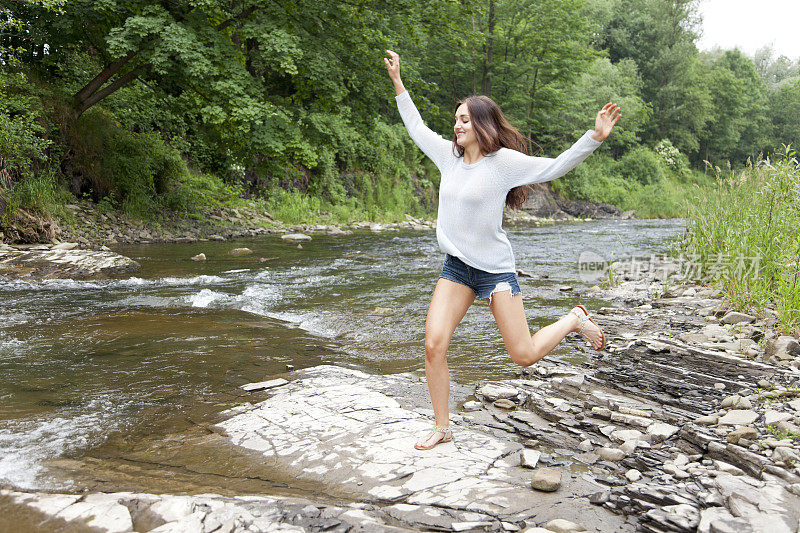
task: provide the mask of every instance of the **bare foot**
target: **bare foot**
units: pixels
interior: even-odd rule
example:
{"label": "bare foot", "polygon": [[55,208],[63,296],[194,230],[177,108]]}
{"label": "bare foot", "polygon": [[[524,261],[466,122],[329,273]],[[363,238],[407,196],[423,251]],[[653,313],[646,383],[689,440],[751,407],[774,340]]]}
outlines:
{"label": "bare foot", "polygon": [[[603,345],[603,334],[601,329],[593,322],[588,319],[584,321],[583,335],[590,343],[595,350],[599,350]],[[574,326],[571,332],[581,332],[581,321],[578,317],[588,316],[581,307],[576,307],[571,310],[570,315],[574,320]]]}

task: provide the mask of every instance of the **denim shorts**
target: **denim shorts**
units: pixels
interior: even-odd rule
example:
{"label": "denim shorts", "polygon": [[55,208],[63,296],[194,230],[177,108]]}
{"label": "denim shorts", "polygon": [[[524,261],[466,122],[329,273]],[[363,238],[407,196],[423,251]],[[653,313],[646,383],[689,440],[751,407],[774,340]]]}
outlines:
{"label": "denim shorts", "polygon": [[446,254],[440,278],[444,278],[470,287],[475,293],[477,298],[488,299],[490,304],[493,292],[511,290],[511,296],[522,293],[515,272],[497,273],[491,273],[469,266],[457,257]]}

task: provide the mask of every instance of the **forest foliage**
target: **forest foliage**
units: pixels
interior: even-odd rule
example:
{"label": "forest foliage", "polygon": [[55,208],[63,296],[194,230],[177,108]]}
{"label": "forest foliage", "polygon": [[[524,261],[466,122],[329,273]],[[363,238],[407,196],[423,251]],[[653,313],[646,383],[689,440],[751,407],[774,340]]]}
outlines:
{"label": "forest foliage", "polygon": [[413,145],[400,122],[382,60],[387,47],[401,54],[404,80],[429,126],[447,136],[451,133],[454,101],[473,92],[491,95],[531,142],[532,153],[554,156],[590,127],[596,110],[610,100],[622,105],[624,118],[597,154],[553,186],[564,196],[604,201],[656,216],[675,214],[676,199],[692,184],[714,182],[704,172],[707,166],[737,168],[758,157],[800,143],[800,63],[764,49],[751,58],[736,50],[697,51],[699,23],[696,0],[443,0],[430,2],[359,0],[328,1],[116,0],[14,0],[0,9],[0,211],[15,207],[45,211],[69,194],[87,196],[145,218],[166,209],[188,212],[209,201],[202,193],[213,179],[239,194],[263,197],[295,218],[300,211],[326,212],[339,221],[354,218],[388,219],[434,211],[438,174]]}

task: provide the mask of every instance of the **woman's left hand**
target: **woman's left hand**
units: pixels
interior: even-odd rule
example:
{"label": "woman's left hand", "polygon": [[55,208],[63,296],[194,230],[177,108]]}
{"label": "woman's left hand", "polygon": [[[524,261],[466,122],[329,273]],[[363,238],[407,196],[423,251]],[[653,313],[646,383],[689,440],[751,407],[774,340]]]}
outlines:
{"label": "woman's left hand", "polygon": [[608,137],[617,121],[621,118],[620,109],[617,104],[607,103],[597,114],[595,122],[595,130],[591,137],[595,140],[602,142]]}

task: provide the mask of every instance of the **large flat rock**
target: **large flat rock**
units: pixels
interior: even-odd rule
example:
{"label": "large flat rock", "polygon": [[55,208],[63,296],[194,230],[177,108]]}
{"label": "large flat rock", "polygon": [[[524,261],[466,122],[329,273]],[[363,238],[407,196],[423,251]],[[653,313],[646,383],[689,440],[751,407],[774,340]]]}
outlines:
{"label": "large flat rock", "polygon": [[[522,446],[513,440],[494,436],[488,429],[456,414],[451,415],[454,441],[424,451],[413,449],[415,441],[432,427],[431,411],[423,407],[409,407],[414,401],[427,400],[425,383],[410,375],[371,375],[355,370],[331,366],[322,366],[304,370],[292,381],[274,391],[270,398],[234,414],[217,426],[237,445],[257,452],[297,478],[316,482],[327,490],[375,502],[398,503],[392,510],[396,514],[431,508],[467,511],[497,519],[518,522],[535,516],[576,494],[597,491],[578,476],[564,476],[569,480],[557,495],[537,493],[530,488],[531,471],[521,468],[519,454]],[[589,517],[610,514],[574,499],[570,505],[571,516],[580,516],[582,506]]]}
{"label": "large flat rock", "polygon": [[136,261],[111,251],[100,251],[75,249],[69,250],[59,249],[37,250],[9,249],[0,249],[0,275],[25,279],[39,279],[62,278],[80,279],[113,275],[137,270],[141,266]]}

